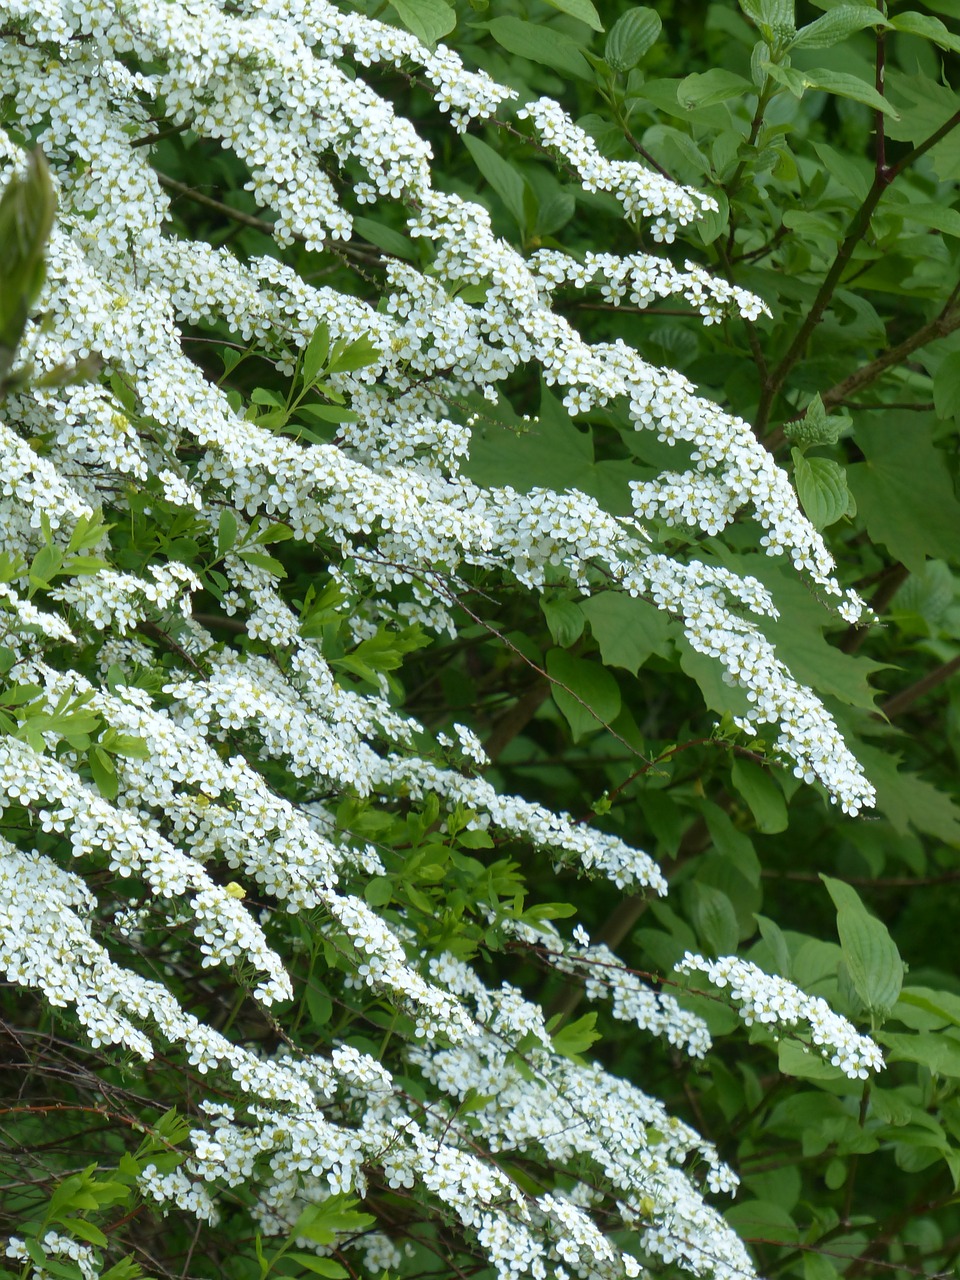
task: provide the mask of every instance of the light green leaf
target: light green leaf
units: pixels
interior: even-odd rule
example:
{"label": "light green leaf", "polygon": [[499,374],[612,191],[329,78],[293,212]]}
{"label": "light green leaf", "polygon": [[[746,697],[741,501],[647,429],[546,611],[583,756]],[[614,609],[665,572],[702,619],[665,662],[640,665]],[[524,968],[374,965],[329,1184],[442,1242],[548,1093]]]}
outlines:
{"label": "light green leaf", "polygon": [[715,67],[703,73],[693,73],[681,81],[677,88],[677,101],[686,108],[705,108],[719,103],[731,98],[742,98],[746,95],[756,93],[753,84],[745,78],[723,68]]}
{"label": "light green leaf", "polygon": [[913,11],[898,14],[891,18],[890,25],[899,31],[929,40],[943,48],[960,53],[960,38],[950,32],[940,19]]}
{"label": "light green leaf", "polygon": [[453,31],[456,25],[456,13],[453,7],[442,0],[388,0],[407,29],[423,43],[431,47],[444,36]]}
{"label": "light green leaf", "polygon": [[546,0],[552,7],[573,17],[583,22],[597,32],[603,32],[604,28],[596,9],[591,0]]}
{"label": "light green leaf", "polygon": [[311,386],[315,381],[327,358],[329,351],[329,329],[325,323],[321,322],[317,326],[303,354],[301,373],[304,386]]}
{"label": "light green leaf", "polygon": [[217,543],[217,557],[223,557],[233,546],[236,540],[238,529],[238,522],[235,514],[229,507],[225,507],[221,512],[219,519]]}
{"label": "light green leaf", "polygon": [[600,1033],[595,1028],[597,1013],[591,1011],[551,1034],[554,1051],[565,1057],[575,1059],[587,1050],[594,1043],[602,1038]]}
{"label": "light green leaf", "polygon": [[659,36],[662,25],[659,15],[648,7],[638,6],[628,10],[618,18],[608,34],[604,49],[604,59],[614,71],[625,73],[634,68],[653,45]]}
{"label": "light green leaf", "polygon": [[481,173],[503,202],[516,221],[522,232],[526,227],[526,215],[524,203],[525,183],[520,173],[491,147],[476,136],[467,133],[463,135],[463,142]]}
{"label": "light green leaf", "polygon": [[844,882],[820,875],[837,908],[837,927],[843,958],[855,990],[868,1011],[882,1018],[887,1016],[896,1003],[901,990],[904,968],[898,950],[885,925],[867,912],[855,890]]}
{"label": "light green leaf", "polygon": [[329,1280],[340,1280],[349,1274],[344,1266],[332,1259],[296,1251],[289,1251],[283,1256],[288,1260],[313,1273],[325,1277]]}
{"label": "light green leaf", "polygon": [[551,687],[552,697],[568,722],[574,741],[616,719],[621,707],[620,693],[615,678],[598,663],[577,657],[562,649],[554,648],[546,655],[546,667],[552,682]]}
{"label": "light green leaf", "polygon": [[779,1069],[783,1074],[802,1079],[809,1079],[817,1081],[840,1080],[844,1078],[843,1072],[839,1066],[833,1066],[821,1056],[817,1048],[809,1047],[794,1039],[781,1039],[778,1045],[778,1059]]}
{"label": "light green leaf", "polygon": [[792,454],[794,465],[794,477],[798,495],[805,512],[817,529],[823,529],[851,512],[851,496],[847,486],[844,469],[832,460],[820,457],[805,457],[799,450],[793,449]]}
{"label": "light green leaf", "polygon": [[880,12],[860,5],[841,4],[801,29],[790,47],[809,49],[826,48],[841,42],[853,33],[867,27],[886,26],[890,25]]}
{"label": "light green leaf", "polygon": [[496,17],[485,25],[497,42],[509,52],[547,66],[563,74],[591,80],[592,73],[589,65],[581,54],[578,44],[569,37],[547,26],[531,23],[513,16]]}

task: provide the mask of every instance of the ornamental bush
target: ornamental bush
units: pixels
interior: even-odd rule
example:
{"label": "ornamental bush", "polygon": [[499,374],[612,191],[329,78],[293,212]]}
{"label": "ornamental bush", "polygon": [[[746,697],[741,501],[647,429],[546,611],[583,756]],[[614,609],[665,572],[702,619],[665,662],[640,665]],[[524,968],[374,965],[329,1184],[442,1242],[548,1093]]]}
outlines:
{"label": "ornamental bush", "polygon": [[954,438],[960,405],[960,132],[952,89],[959,6],[771,1],[595,6],[590,0],[392,1],[0,0],[4,90],[0,140],[0,674],[1,1229],[4,1277],[438,1277],[799,1276],[949,1274],[960,1254],[960,977],[941,935],[956,892],[960,529]]}

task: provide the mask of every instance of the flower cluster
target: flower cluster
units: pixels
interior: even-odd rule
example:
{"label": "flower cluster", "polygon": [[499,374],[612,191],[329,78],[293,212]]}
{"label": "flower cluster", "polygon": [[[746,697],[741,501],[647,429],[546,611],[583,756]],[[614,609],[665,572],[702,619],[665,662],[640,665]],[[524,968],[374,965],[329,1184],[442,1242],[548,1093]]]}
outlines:
{"label": "flower cluster", "polygon": [[850,1078],[866,1080],[871,1073],[883,1069],[884,1063],[880,1049],[870,1037],[859,1034],[849,1021],[832,1010],[823,998],[808,995],[786,979],[765,973],[753,963],[734,956],[721,957],[712,961],[688,952],[676,967],[676,972],[686,974],[702,972],[720,989],[729,988],[730,999],[739,1006],[740,1015],[748,1026],[756,1023],[772,1026],[779,1024],[790,1027],[806,1024],[812,1040],[824,1058]]}
{"label": "flower cluster", "polygon": [[[745,510],[757,517],[767,553],[786,556],[855,620],[863,605],[836,582],[834,563],[782,474],[746,425],[622,342],[590,344],[551,305],[558,286],[597,284],[611,303],[679,294],[708,322],[761,313],[761,301],[687,262],[683,271],[651,255],[521,253],[498,237],[481,206],[432,186],[430,147],[362,74],[370,66],[415,67],[457,130],[511,108],[514,92],[400,29],[320,0],[71,0],[1,0],[0,67],[11,87],[0,135],[0,183],[21,171],[28,139],[49,157],[58,203],[43,292],[20,354],[39,376],[96,356],[102,382],[23,377],[0,404],[3,644],[31,695],[30,719],[0,738],[0,814],[17,805],[20,845],[0,841],[0,971],[74,1014],[94,1046],[121,1046],[145,1062],[163,1045],[235,1103],[207,1102],[180,1167],[143,1166],[138,1186],[154,1203],[215,1221],[219,1188],[250,1184],[260,1231],[287,1235],[307,1206],[381,1182],[436,1206],[501,1276],[637,1277],[643,1256],[727,1280],[753,1276],[747,1251],[706,1198],[737,1186],[713,1147],[637,1087],[556,1049],[540,1009],[509,984],[490,990],[458,955],[425,952],[402,910],[379,913],[371,887],[388,879],[376,839],[340,826],[338,802],[369,803],[368,833],[410,804],[434,804],[440,830],[455,811],[478,843],[506,836],[630,892],[666,893],[666,878],[647,853],[546,806],[500,792],[480,774],[489,762],[477,735],[462,725],[427,749],[425,729],[392,707],[385,671],[375,694],[344,685],[318,631],[281,588],[265,530],[313,550],[342,594],[349,637],[376,645],[382,626],[450,627],[467,567],[537,590],[560,575],[586,594],[602,583],[665,609],[751,700],[742,728],[775,723],[779,751],[853,814],[873,792],[821,701],[793,679],[749,615],[775,616],[775,603],[757,580],[663,552],[650,535],[578,491],[484,489],[462,474],[475,418],[464,402],[499,404],[508,377],[534,363],[572,416],[619,401],[633,428],[690,445],[691,469],[632,486],[636,516],[717,533]],[[421,1102],[372,1057],[345,1043],[322,1054],[251,1051],[189,1013],[166,986],[114,961],[108,941],[133,945],[160,928],[176,939],[176,962],[195,974],[232,973],[266,1011],[293,993],[270,931],[289,916],[320,941],[343,996],[375,999],[406,1027],[405,1067],[425,1084]],[[153,167],[155,119],[240,159],[278,246],[322,250],[350,238],[358,208],[398,201],[429,266],[386,260],[379,306],[303,279],[275,253],[243,262],[229,250],[173,234],[169,186]],[[368,361],[330,371],[324,386],[347,407],[335,441],[311,445],[260,424],[184,353],[183,327],[217,323],[288,376],[322,323],[335,347],[365,341]],[[606,191],[665,243],[714,203],[632,162],[607,160],[555,102],[542,98],[517,113],[588,191]],[[626,969],[607,948],[512,921],[503,926],[626,1020],[699,1057],[710,1045],[704,1024]],[[740,962],[684,961],[733,986],[750,1019],[802,1022],[849,1075],[880,1065],[876,1048],[818,1002]],[[494,1158],[520,1151],[564,1175],[534,1196]],[[396,1267],[402,1249],[380,1230],[354,1242],[368,1268]],[[200,589],[215,597],[243,643],[228,643],[193,602]],[[55,1236],[43,1245],[93,1275],[84,1248]],[[74,557],[73,537],[105,513],[94,555]],[[624,1249],[600,1229],[615,1218],[637,1234]],[[51,581],[28,570],[47,559]]]}

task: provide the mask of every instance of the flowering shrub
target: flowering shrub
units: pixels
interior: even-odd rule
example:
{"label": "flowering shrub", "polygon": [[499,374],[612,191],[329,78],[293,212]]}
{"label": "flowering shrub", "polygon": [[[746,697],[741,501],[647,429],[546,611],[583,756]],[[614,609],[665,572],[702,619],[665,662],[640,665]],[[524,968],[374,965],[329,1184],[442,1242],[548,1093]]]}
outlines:
{"label": "flowering shrub", "polygon": [[[11,1141],[36,1148],[41,1177],[1,1165],[15,1192],[5,1215],[7,1274],[131,1280],[137,1274],[497,1275],[612,1277],[676,1268],[725,1280],[758,1274],[745,1238],[766,1222],[789,1265],[797,1228],[773,1193],[723,1210],[740,1185],[726,1134],[710,1132],[696,1094],[661,1101],[672,1077],[709,1068],[722,1112],[756,1118],[774,1089],[749,1066],[738,1084],[713,1045],[742,1017],[759,1052],[820,1103],[854,1169],[828,1172],[842,1210],[818,1215],[813,1242],[851,1227],[856,1159],[910,1125],[953,1175],[953,1141],[912,1084],[876,1085],[885,1054],[949,1076],[954,1062],[918,1044],[932,1026],[956,1025],[950,991],[903,987],[904,967],[888,930],[846,882],[825,877],[840,946],[786,932],[760,913],[760,865],[746,830],[783,831],[787,800],[835,829],[896,793],[895,766],[859,738],[873,699],[860,667],[822,639],[825,624],[861,638],[881,606],[825,530],[857,515],[856,486],[837,459],[806,451],[838,445],[849,421],[829,413],[845,396],[795,397],[789,378],[853,251],[849,231],[791,347],[761,345],[782,311],[741,265],[773,251],[731,205],[748,172],[760,179],[764,114],[823,91],[893,115],[878,89],[838,72],[806,72],[790,51],[903,36],[960,48],[933,17],[892,24],[877,9],[842,5],[799,27],[792,3],[752,0],[723,20],[751,37],[753,78],[709,71],[674,86],[674,113],[748,101],[754,124],[712,140],[731,167],[722,183],[669,172],[668,132],[638,142],[629,128],[638,67],[661,28],[653,9],[627,9],[589,60],[569,32],[602,28],[590,0],[558,2],[565,28],[498,14],[487,27],[504,51],[588,78],[633,154],[622,156],[593,116],[577,121],[532,71],[521,88],[488,41],[442,44],[457,16],[440,0],[396,3],[400,20],[327,2],[3,3],[0,421],[5,462],[0,520],[0,957],[10,989]],[[673,298],[697,333],[746,334],[765,379],[751,413],[720,385],[712,395],[637,342],[572,323],[569,302],[590,290],[627,317]],[[627,752],[586,798],[565,780],[555,793],[535,738],[533,787],[512,749],[538,714],[565,752]],[[681,709],[693,678],[716,722],[664,742],[634,685],[649,659],[664,663]],[[722,755],[733,804],[671,771],[686,751]],[[617,228],[610,251],[562,240],[579,202]],[[875,168],[883,189],[950,132],[933,121],[929,137]],[[643,970],[617,949],[647,905],[656,919]],[[621,904],[594,942],[587,927],[613,885]],[[459,168],[469,158],[496,197],[482,202]],[[644,1032],[643,1051],[617,1052],[616,1026]],[[950,800],[939,796],[939,832],[960,833]],[[97,1117],[110,1140],[87,1137],[72,1116]],[[838,292],[869,334],[869,302]],[[954,290],[930,338],[952,333]],[[637,783],[642,822],[618,804]],[[714,259],[672,246],[697,234]],[[683,916],[660,900],[679,879]],[[496,139],[537,158],[510,164]],[[793,482],[775,455],[791,437]],[[881,1030],[894,1013],[916,1037]],[[40,1118],[57,1126],[45,1159]]]}

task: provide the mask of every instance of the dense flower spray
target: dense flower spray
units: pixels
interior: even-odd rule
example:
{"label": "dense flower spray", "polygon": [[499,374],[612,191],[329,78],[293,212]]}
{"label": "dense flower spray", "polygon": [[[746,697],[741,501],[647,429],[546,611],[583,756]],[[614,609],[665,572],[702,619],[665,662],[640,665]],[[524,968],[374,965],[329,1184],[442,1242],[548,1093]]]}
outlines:
{"label": "dense flower spray", "polygon": [[[475,773],[485,756],[469,729],[425,752],[423,729],[379,696],[342,684],[304,607],[292,608],[271,549],[281,538],[321,548],[331,589],[326,615],[361,642],[398,623],[451,629],[462,575],[479,566],[537,591],[558,570],[587,595],[600,583],[667,609],[750,701],[741,728],[775,725],[777,750],[851,814],[872,802],[872,790],[819,699],[795,681],[750,617],[777,614],[760,582],[658,549],[637,523],[615,518],[582,492],[483,490],[460,470],[471,443],[467,396],[494,402],[510,373],[533,362],[573,416],[620,399],[636,429],[693,445],[694,468],[633,486],[635,515],[718,532],[745,509],[761,523],[766,551],[787,557],[853,621],[863,604],[837,584],[830,554],[749,425],[704,400],[681,375],[652,366],[624,342],[589,345],[550,305],[558,286],[601,287],[608,302],[681,295],[711,324],[730,312],[756,318],[764,304],[688,262],[682,271],[654,255],[573,257],[553,248],[525,256],[497,237],[483,208],[433,187],[430,147],[362,78],[371,64],[414,65],[457,130],[511,108],[512,92],[393,27],[316,0],[169,3],[114,0],[4,0],[0,62],[16,93],[0,139],[0,178],[14,182],[35,145],[49,158],[59,208],[47,252],[47,281],[1,408],[0,613],[6,677],[31,691],[19,729],[0,738],[0,804],[23,806],[32,838],[0,845],[0,960],[8,978],[72,1009],[93,1045],[118,1045],[146,1062],[164,1045],[234,1099],[203,1104],[181,1165],[141,1170],[143,1195],[214,1221],[219,1189],[250,1183],[262,1232],[288,1235],[310,1205],[375,1185],[417,1194],[507,1276],[637,1276],[642,1258],[724,1278],[752,1275],[748,1253],[705,1197],[737,1186],[713,1148],[636,1087],[555,1048],[540,1009],[509,985],[490,990],[453,950],[425,951],[417,931],[355,890],[384,872],[375,839],[348,838],[335,819],[336,798],[422,801],[448,829],[509,835],[633,892],[665,893],[666,880],[649,856],[570,817],[498,791]],[[107,935],[134,940],[151,920],[182,932],[184,962],[235,969],[267,1015],[291,996],[290,978],[268,928],[271,912],[310,916],[350,990],[373,990],[411,1026],[405,1061],[429,1096],[421,1103],[373,1057],[346,1045],[312,1056],[281,1037],[278,1052],[255,1052],[198,1019],[160,982],[112,960]],[[227,249],[171,234],[169,193],[150,160],[155,115],[240,157],[278,245],[335,246],[351,237],[352,209],[381,200],[402,204],[410,237],[430,241],[429,270],[388,258],[380,307],[302,280],[278,255],[242,262]],[[218,386],[184,352],[180,327],[218,321],[288,376],[323,366],[326,390],[344,407],[335,441],[295,438]],[[608,161],[552,100],[525,103],[517,116],[589,191],[606,191],[664,242],[710,207],[709,199],[632,163]],[[613,1013],[697,1058],[710,1046],[703,1022],[629,973],[607,948],[514,921],[512,935],[611,1004]],[[815,1042],[857,1076],[882,1065],[875,1047],[822,1005],[750,968],[688,956],[683,966],[727,983],[752,1019],[810,1027]],[[349,1241],[370,1271],[402,1266],[401,1247],[378,1227]],[[218,641],[193,607],[204,589],[260,648]],[[187,531],[197,563],[158,541],[147,553],[134,534],[161,513]],[[538,1195],[504,1172],[499,1153],[521,1151],[559,1175]],[[87,873],[97,868],[136,889],[124,902],[101,902]],[[94,357],[103,377],[78,381],[55,373]],[[244,899],[249,890],[272,905],[259,915]],[[79,1266],[95,1276],[96,1252],[86,1249]]]}

